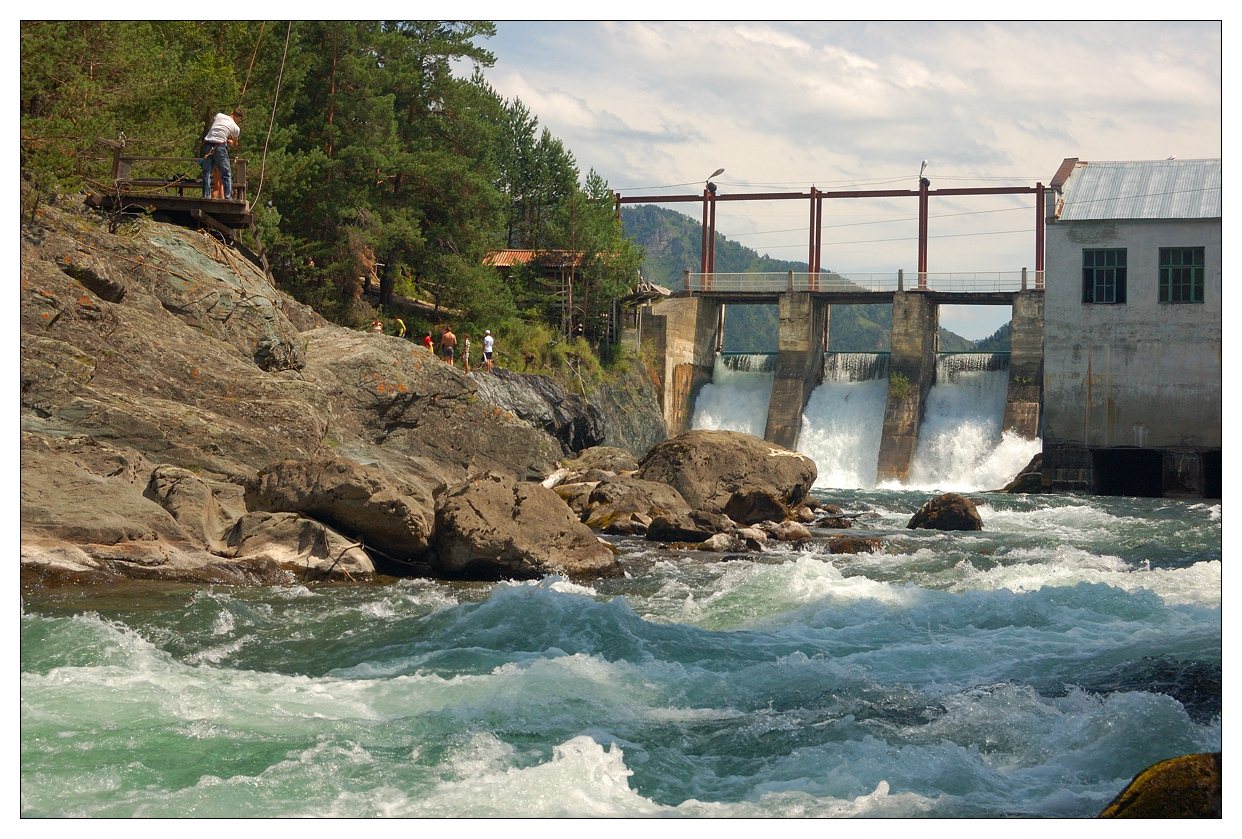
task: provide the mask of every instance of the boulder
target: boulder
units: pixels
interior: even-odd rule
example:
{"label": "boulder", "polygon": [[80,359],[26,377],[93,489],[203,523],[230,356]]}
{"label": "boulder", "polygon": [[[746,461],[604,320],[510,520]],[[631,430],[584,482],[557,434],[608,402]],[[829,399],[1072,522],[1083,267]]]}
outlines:
{"label": "boulder", "polygon": [[225,536],[231,555],[242,565],[268,564],[296,573],[302,581],[357,579],[375,574],[376,568],[371,558],[359,543],[347,538],[318,522],[295,513],[254,512],[242,516]]}
{"label": "boulder", "polygon": [[315,519],[399,561],[407,561],[424,553],[430,546],[434,517],[433,488],[410,478],[396,478],[378,466],[368,466],[339,457],[327,456],[306,460],[284,460],[265,467],[246,486],[245,499],[247,508],[252,511],[299,513]]}
{"label": "boulder", "polygon": [[907,525],[907,529],[934,529],[950,531],[969,531],[982,529],[982,522],[974,502],[968,498],[956,493],[946,493],[929,500],[916,512]]}
{"label": "boulder", "polygon": [[723,512],[736,522],[747,524],[756,524],[763,521],[781,522],[789,517],[789,511],[781,499],[769,489],[753,487],[742,487],[731,496],[725,506]]}
{"label": "boulder", "polygon": [[445,491],[437,498],[435,508],[435,551],[431,563],[432,570],[443,577],[477,579],[531,579],[550,574],[563,574],[575,578],[618,576],[622,571],[612,548],[598,539],[586,525],[582,524],[555,492],[537,483],[519,482],[510,477],[491,472],[471,478]]}
{"label": "boulder", "polygon": [[857,515],[846,514],[843,509],[834,504],[824,503],[815,508],[815,516],[814,523],[816,527],[831,528],[851,528]]}
{"label": "boulder", "polygon": [[578,518],[582,520],[588,513],[590,496],[597,484],[592,482],[576,482],[572,483],[559,484],[552,488],[557,495],[562,498]]}
{"label": "boulder", "polygon": [[627,475],[614,477],[599,481],[588,497],[587,508],[581,519],[592,529],[612,533],[643,533],[647,526],[635,527],[645,521],[648,525],[657,516],[674,517],[690,513],[690,507],[676,490],[667,485]]}
{"label": "boulder", "polygon": [[725,533],[733,531],[737,525],[724,514],[695,510],[687,513],[654,517],[647,531],[646,538],[651,541],[696,543],[704,541],[717,533]]}
{"label": "boulder", "polygon": [[1043,491],[1042,474],[1042,452],[1035,455],[1025,468],[1012,480],[998,491],[1009,493],[1037,493]]}
{"label": "boulder", "polygon": [[594,446],[580,451],[573,459],[562,461],[562,466],[576,472],[585,473],[592,469],[600,469],[616,474],[636,471],[639,467],[638,460],[628,451],[619,447],[609,446]]}
{"label": "boulder", "polygon": [[792,520],[777,522],[763,522],[760,527],[774,540],[784,542],[798,542],[807,540],[811,538],[810,530],[803,524]]}
{"label": "boulder", "polygon": [[1184,755],[1159,762],[1138,773],[1130,783],[1100,814],[1100,818],[1136,818],[1151,819],[1222,818],[1222,752]]}
{"label": "boulder", "polygon": [[830,553],[835,554],[879,553],[883,547],[883,541],[877,537],[845,535],[833,535],[826,538],[826,542]]}
{"label": "boulder", "polygon": [[794,507],[806,497],[817,475],[815,462],[806,456],[741,432],[695,430],[656,445],[640,462],[639,478],[667,484],[676,489],[693,509],[724,513],[735,494],[761,492],[769,495],[787,508]]}

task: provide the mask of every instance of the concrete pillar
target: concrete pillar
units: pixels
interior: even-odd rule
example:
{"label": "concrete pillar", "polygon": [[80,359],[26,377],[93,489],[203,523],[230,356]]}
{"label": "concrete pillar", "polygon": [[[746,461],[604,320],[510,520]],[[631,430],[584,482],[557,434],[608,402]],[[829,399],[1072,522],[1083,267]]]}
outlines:
{"label": "concrete pillar", "polygon": [[1040,291],[1025,291],[1014,296],[1011,321],[1011,346],[1007,394],[1003,422],[1004,430],[1014,432],[1027,439],[1037,439],[1040,435],[1040,407],[1042,399],[1044,312],[1044,293]]}
{"label": "concrete pillar", "polygon": [[778,354],[764,437],[768,441],[792,450],[796,447],[801,428],[803,411],[811,393],[821,380],[823,364],[823,344],[830,306],[813,299],[808,292],[787,292],[779,296]]}
{"label": "concrete pillar", "polygon": [[671,437],[689,431],[695,397],[703,384],[711,381],[715,359],[716,333],[720,325],[720,304],[701,297],[676,297],[662,300],[653,305],[643,320],[642,342],[650,348],[655,360],[663,365],[659,373],[658,391],[667,432]]}
{"label": "concrete pillar", "polygon": [[935,357],[938,347],[938,309],[924,292],[911,291],[894,293],[888,390],[877,472],[879,481],[894,480],[905,482],[917,447],[918,429],[927,395],[934,381]]}

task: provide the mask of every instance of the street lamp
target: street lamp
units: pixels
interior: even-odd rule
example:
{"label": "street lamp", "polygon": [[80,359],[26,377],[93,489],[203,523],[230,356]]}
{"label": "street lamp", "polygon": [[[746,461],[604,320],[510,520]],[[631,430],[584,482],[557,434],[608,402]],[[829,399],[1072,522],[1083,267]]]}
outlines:
{"label": "street lamp", "polygon": [[707,190],[707,191],[714,195],[717,190],[717,185],[711,182],[711,178],[717,177],[725,172],[725,168],[719,168],[709,176],[705,185]]}

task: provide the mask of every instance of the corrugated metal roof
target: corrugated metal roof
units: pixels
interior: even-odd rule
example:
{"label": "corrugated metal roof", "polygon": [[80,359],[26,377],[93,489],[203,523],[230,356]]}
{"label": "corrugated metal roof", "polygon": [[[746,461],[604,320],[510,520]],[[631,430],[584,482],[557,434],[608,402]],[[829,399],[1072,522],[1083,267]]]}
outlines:
{"label": "corrugated metal roof", "polygon": [[1173,160],[1154,161],[1080,162],[1069,176],[1064,189],[1064,203],[1058,218],[1063,221],[1090,220],[1132,220],[1209,219],[1222,217],[1222,188],[1221,159]]}
{"label": "corrugated metal roof", "polygon": [[515,265],[528,263],[532,261],[545,268],[575,268],[580,264],[582,257],[581,253],[562,250],[547,250],[539,251],[527,249],[507,249],[490,252],[484,258],[484,265],[496,267],[511,267]]}

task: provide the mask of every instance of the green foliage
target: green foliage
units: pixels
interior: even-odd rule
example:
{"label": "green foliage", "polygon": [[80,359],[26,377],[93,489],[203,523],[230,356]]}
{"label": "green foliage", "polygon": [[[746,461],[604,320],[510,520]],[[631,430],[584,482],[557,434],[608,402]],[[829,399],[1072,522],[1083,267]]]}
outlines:
{"label": "green foliage", "polygon": [[[393,312],[403,296],[437,306],[458,329],[516,329],[521,310],[545,321],[522,353],[544,359],[539,343],[556,346],[577,322],[595,343],[611,337],[603,326],[616,298],[628,292],[642,255],[620,232],[607,183],[593,171],[582,175],[572,154],[519,100],[505,101],[486,83],[480,70],[496,61],[480,42],[496,33],[493,23],[478,21],[330,21],[283,22],[85,21],[24,22],[21,26],[21,122],[22,212],[30,217],[49,194],[90,186],[110,188],[112,151],[97,140],[124,141],[129,155],[181,158],[192,168],[207,118],[241,105],[246,112],[237,156],[249,162],[248,194],[257,224],[250,237],[264,249],[280,286],[329,317],[350,326],[368,322],[378,311]],[[508,245],[537,249],[571,249],[583,255],[572,311],[555,288],[519,271],[510,285],[482,262],[488,251]],[[473,64],[473,75],[463,78],[453,68]],[[364,288],[378,286],[379,300],[364,297]]]}
{"label": "green foliage", "polygon": [[903,401],[911,396],[913,388],[911,381],[903,374],[899,372],[890,373],[888,387],[889,395],[899,400]]}

